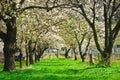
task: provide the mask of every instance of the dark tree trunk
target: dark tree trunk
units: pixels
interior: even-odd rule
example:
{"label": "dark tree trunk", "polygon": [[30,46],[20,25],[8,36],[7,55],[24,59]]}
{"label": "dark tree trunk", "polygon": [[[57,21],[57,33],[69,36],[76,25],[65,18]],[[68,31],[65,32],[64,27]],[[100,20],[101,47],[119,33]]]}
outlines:
{"label": "dark tree trunk", "polygon": [[40,51],[38,55],[38,61],[40,61],[40,59],[44,53],[45,52]]}
{"label": "dark tree trunk", "polygon": [[89,56],[90,60],[90,64],[94,64],[93,57],[92,53],[90,53]]}
{"label": "dark tree trunk", "polygon": [[[4,43],[4,50],[3,48],[4,54],[4,67],[3,71],[8,71],[15,70],[14,58],[14,54],[12,50],[8,47],[10,47],[10,45],[6,43]],[[11,44],[11,46],[12,46],[12,45]]]}
{"label": "dark tree trunk", "polygon": [[40,61],[40,59],[42,56],[44,52],[40,51],[38,55],[38,61]]}
{"label": "dark tree trunk", "polygon": [[70,50],[70,47],[68,50],[66,47],[65,52],[65,58],[68,58],[68,54]]}
{"label": "dark tree trunk", "polygon": [[79,42],[79,50],[80,56],[82,60],[82,62],[85,62],[86,56],[88,50],[89,44],[90,46],[91,37],[89,37],[88,40],[85,50],[85,52],[83,54],[81,48],[84,38],[81,42],[80,44]]}
{"label": "dark tree trunk", "polygon": [[58,55],[59,53],[58,52],[58,48],[55,54],[58,59]]}
{"label": "dark tree trunk", "polygon": [[35,53],[35,62],[37,62],[38,58],[38,56],[36,52]]}
{"label": "dark tree trunk", "polygon": [[32,46],[32,41],[31,39],[28,43],[29,55],[29,62],[30,64],[34,64],[33,55],[32,49],[31,44]]}
{"label": "dark tree trunk", "polygon": [[38,57],[38,61],[40,61],[39,55]]}
{"label": "dark tree trunk", "polygon": [[38,55],[38,60],[39,62],[42,55],[40,52]]}
{"label": "dark tree trunk", "polygon": [[113,52],[107,53],[109,52],[104,52],[101,57],[101,63],[105,66],[110,66],[110,62],[111,54]]}
{"label": "dark tree trunk", "polygon": [[17,30],[16,23],[16,19],[17,18],[13,17],[10,19],[5,20],[5,21],[7,28],[7,34],[5,38],[3,52],[4,50],[4,69],[3,70],[5,71],[9,71],[17,69],[15,68],[14,59],[14,55],[16,51],[16,34]]}
{"label": "dark tree trunk", "polygon": [[79,44],[79,53],[83,63],[84,61],[85,63],[85,56],[82,52],[81,50],[81,46]]}
{"label": "dark tree trunk", "polygon": [[44,51],[48,48],[42,48],[44,49],[39,49],[38,56],[38,61],[40,61],[40,59],[44,53]]}
{"label": "dark tree trunk", "polygon": [[77,60],[77,55],[75,49],[73,49],[74,55],[74,60]]}
{"label": "dark tree trunk", "polygon": [[29,55],[27,51],[26,54],[26,66],[29,66]]}
{"label": "dark tree trunk", "polygon": [[26,66],[29,66],[29,57],[27,44],[27,40],[24,42],[26,42],[25,46],[26,56]]}
{"label": "dark tree trunk", "polygon": [[85,58],[81,58],[83,63],[84,61],[85,63]]}
{"label": "dark tree trunk", "polygon": [[29,57],[30,64],[34,64],[33,55],[34,54],[30,54]]}
{"label": "dark tree trunk", "polygon": [[22,68],[22,50],[20,48],[20,56],[19,54],[20,60],[20,68]]}
{"label": "dark tree trunk", "polygon": [[83,63],[84,62],[85,62],[86,57],[86,53],[84,53],[81,58]]}

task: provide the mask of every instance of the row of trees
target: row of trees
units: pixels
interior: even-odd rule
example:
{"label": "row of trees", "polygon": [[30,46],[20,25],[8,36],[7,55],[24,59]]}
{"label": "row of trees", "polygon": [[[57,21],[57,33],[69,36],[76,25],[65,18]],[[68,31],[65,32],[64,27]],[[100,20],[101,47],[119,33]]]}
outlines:
{"label": "row of trees", "polygon": [[[15,70],[14,57],[15,52],[19,51],[18,50],[16,40],[17,42],[17,29],[18,27],[17,20],[20,16],[22,14],[27,10],[33,9],[35,8],[44,9],[48,10],[49,9],[47,4],[43,4],[48,2],[46,1],[41,1],[43,2],[39,1],[35,2],[24,0],[1,0],[0,3],[0,18],[4,23],[5,29],[5,33],[4,31],[0,31],[0,37],[2,40],[4,44],[4,49],[3,47],[4,55],[4,69],[2,70],[6,71]],[[51,8],[55,7],[53,6],[54,7],[49,7]]]}
{"label": "row of trees", "polygon": [[[59,24],[61,35],[65,42],[70,41],[70,42],[66,43],[74,49],[75,49],[77,45],[79,46],[79,50],[81,57],[84,63],[84,57],[87,53],[82,53],[81,48],[82,48],[82,44],[84,40],[87,40],[86,50],[86,52],[88,47],[93,36],[96,46],[98,50],[101,54],[101,62],[106,66],[110,65],[110,58],[112,53],[112,49],[116,38],[119,32],[120,28],[120,20],[119,15],[120,1],[118,0],[88,0],[90,1],[82,0],[60,0],[62,1],[54,0],[40,0],[36,1],[20,0],[1,0],[0,3],[0,18],[3,23],[4,29],[5,30],[1,29],[0,33],[0,37],[2,40],[4,44],[4,50],[3,48],[4,54],[4,71],[8,71],[15,70],[14,57],[15,51],[16,53],[19,49],[21,50],[23,44],[27,45],[26,46],[26,50],[29,49],[29,56],[33,56],[32,55],[34,51],[34,47],[36,47],[36,42],[37,44],[39,40],[43,39],[45,38],[43,38],[45,34],[50,34],[48,30],[51,30],[55,32],[59,32],[59,29],[49,29],[49,27],[54,25],[57,28],[58,25],[55,24]],[[71,11],[75,11],[73,13],[75,16],[68,14],[64,16],[67,19],[64,23],[64,20],[60,21],[56,19],[51,21],[51,18],[53,18],[52,14],[45,16],[52,16],[48,19],[44,18],[41,18],[45,12],[44,13],[39,13],[39,11],[39,10],[44,9],[48,11],[52,10],[53,12],[57,12],[53,9],[55,8],[64,8]],[[38,52],[42,51],[40,49],[47,44],[48,46],[49,39],[45,44],[41,43],[38,47]],[[103,38],[103,45],[101,46],[99,41],[101,34]],[[17,38],[17,28],[21,28],[19,27],[22,26],[22,28],[18,29],[19,33],[18,32],[19,38]],[[31,48],[32,42],[34,42],[35,43],[33,48]],[[20,44],[18,49],[17,45],[18,45],[17,40]],[[71,19],[66,17],[70,15]],[[46,22],[43,22],[43,19],[46,19]],[[60,14],[64,13],[63,10]],[[99,29],[99,23],[101,24]],[[101,31],[103,31],[102,35]],[[56,17],[59,18],[60,16]],[[68,37],[65,36],[68,35]],[[28,53],[28,51],[25,52]],[[35,15],[38,14],[40,15]],[[21,19],[22,21],[19,20]],[[83,25],[86,24],[85,26]],[[63,27],[60,26],[65,26]],[[40,46],[43,45],[42,47]]]}
{"label": "row of trees", "polygon": [[[33,10],[24,12],[20,17],[17,22],[19,25],[18,24],[17,39],[17,45],[21,51],[26,53],[26,65],[28,66],[29,64],[33,64],[35,62],[40,61],[40,59],[42,56],[45,50],[47,50],[49,48],[55,48],[57,43],[57,41],[58,39],[53,35],[57,32],[53,29],[53,27],[54,29],[53,24],[58,24],[53,20],[53,18],[54,20],[53,15],[55,16],[56,13],[55,12],[52,16],[51,14],[52,14],[51,12],[47,13],[43,9],[42,13],[41,11],[37,11],[36,9]],[[20,58],[20,63],[22,63],[22,61]],[[34,61],[33,59],[34,59],[36,60]],[[52,37],[51,35],[52,33]],[[32,57],[36,57],[34,58]]]}

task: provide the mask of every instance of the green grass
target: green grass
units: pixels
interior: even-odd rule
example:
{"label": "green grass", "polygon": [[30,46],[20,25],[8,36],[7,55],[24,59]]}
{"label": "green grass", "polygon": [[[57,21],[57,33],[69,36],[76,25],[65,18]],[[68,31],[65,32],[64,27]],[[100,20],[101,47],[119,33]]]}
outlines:
{"label": "green grass", "polygon": [[118,62],[116,62],[110,65],[112,66],[108,68],[97,68],[96,65],[90,65],[88,62],[84,63],[80,62],[82,61],[77,60],[77,61],[66,59],[45,59],[40,62],[36,63],[33,65],[27,68],[21,70],[17,70],[12,72],[2,72],[1,70],[0,75],[0,80],[120,80],[120,63]]}

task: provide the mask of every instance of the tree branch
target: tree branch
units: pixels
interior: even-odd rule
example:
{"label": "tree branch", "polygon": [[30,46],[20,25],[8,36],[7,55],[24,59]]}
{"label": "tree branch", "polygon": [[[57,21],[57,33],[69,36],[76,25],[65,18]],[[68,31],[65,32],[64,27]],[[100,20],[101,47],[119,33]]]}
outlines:
{"label": "tree branch", "polygon": [[79,50],[81,54],[82,50],[81,51],[82,47],[81,49],[84,39],[85,41],[86,34],[88,33],[84,33],[82,36],[81,42],[80,40],[79,42],[78,46],[79,44]]}
{"label": "tree branch", "polygon": [[97,1],[93,0],[94,2],[92,11],[93,13],[93,24],[95,24],[96,13],[94,12],[96,12],[95,7],[96,9],[95,5],[96,7],[96,2]]}
{"label": "tree branch", "polygon": [[88,40],[85,51],[85,55],[88,50],[88,48],[90,44],[92,37],[89,37]]}
{"label": "tree branch", "polygon": [[118,7],[114,7],[116,6],[115,2],[116,4],[116,0],[113,1],[111,12],[112,10],[110,17],[111,19],[114,15],[114,14],[118,9],[120,5],[119,3],[117,6]]}
{"label": "tree branch", "polygon": [[18,3],[21,5],[26,1],[24,0],[22,0]]}
{"label": "tree branch", "polygon": [[77,42],[79,45],[79,41],[77,33],[74,31],[74,34]]}
{"label": "tree branch", "polygon": [[25,11],[25,10],[38,8],[39,9],[48,9],[48,7],[36,6],[30,6],[26,7],[22,9],[21,10],[21,11]]}
{"label": "tree branch", "polygon": [[83,5],[81,5],[79,6],[82,12],[82,14],[88,23],[89,23],[89,24],[91,28],[92,23],[88,18],[83,7]]}
{"label": "tree branch", "polygon": [[[88,23],[89,25],[92,29],[94,36],[95,43],[98,50],[102,53],[102,50],[98,41],[98,38],[95,26],[95,23],[92,23],[90,20],[87,16],[83,7],[83,5],[81,5],[80,8],[82,12],[82,14]],[[93,19],[95,17],[94,15]]]}
{"label": "tree branch", "polygon": [[112,35],[114,41],[115,40],[117,36],[119,31],[120,31],[120,18],[118,22],[112,31]]}
{"label": "tree branch", "polygon": [[20,11],[24,11],[30,9],[36,9],[34,8],[40,9],[44,9],[48,11],[52,10],[52,9],[61,7],[64,8],[69,8],[71,6],[68,4],[62,4],[58,5],[53,5],[52,7],[46,6],[38,6],[40,5],[36,6],[29,6],[21,9]]}

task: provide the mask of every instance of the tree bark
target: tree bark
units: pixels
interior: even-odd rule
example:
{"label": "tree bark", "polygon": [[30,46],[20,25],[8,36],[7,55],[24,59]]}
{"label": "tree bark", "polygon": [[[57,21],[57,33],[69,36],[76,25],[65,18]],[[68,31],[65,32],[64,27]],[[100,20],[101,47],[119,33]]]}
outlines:
{"label": "tree bark", "polygon": [[33,55],[31,44],[32,44],[32,40],[31,39],[28,43],[29,55],[29,62],[30,64],[34,64]]}
{"label": "tree bark", "polygon": [[36,52],[35,53],[35,62],[37,62],[38,58],[38,56]]}
{"label": "tree bark", "polygon": [[30,64],[34,64],[33,55],[32,53],[29,53],[29,62]]}
{"label": "tree bark", "polygon": [[85,62],[86,57],[86,53],[84,53],[81,58],[83,63],[84,62]]}
{"label": "tree bark", "polygon": [[15,67],[14,58],[14,54],[12,50],[11,51],[10,46],[12,46],[12,45],[5,43],[4,44],[4,50],[3,48],[4,54],[4,67],[3,71],[11,71],[17,69]]}
{"label": "tree bark", "polygon": [[20,68],[22,68],[22,50],[20,48],[20,56],[19,54],[20,62]]}
{"label": "tree bark", "polygon": [[12,19],[7,19],[6,18],[5,23],[7,27],[7,33],[4,43],[4,49],[3,47],[4,55],[4,69],[2,70],[7,71],[11,71],[16,69],[15,66],[14,59],[14,55],[16,51],[16,34],[17,30],[16,23],[16,18],[14,17],[10,18]]}
{"label": "tree bark", "polygon": [[29,66],[29,57],[27,44],[27,40],[25,40],[26,44],[25,42],[25,46],[26,56],[26,66]]}
{"label": "tree bark", "polygon": [[74,60],[77,60],[77,55],[75,49],[76,48],[73,48],[74,56]]}
{"label": "tree bark", "polygon": [[89,56],[90,60],[90,64],[94,64],[93,57],[92,53],[90,53]]}
{"label": "tree bark", "polygon": [[38,55],[38,61],[40,61],[40,59],[42,56],[44,52],[40,51]]}
{"label": "tree bark", "polygon": [[40,59],[44,53],[44,51],[48,48],[42,48],[44,49],[40,49],[38,53],[38,61],[40,61]]}
{"label": "tree bark", "polygon": [[65,52],[65,58],[68,58],[68,54],[70,50],[70,47],[68,50],[66,47]]}
{"label": "tree bark", "polygon": [[112,53],[104,52],[101,57],[101,59],[100,63],[104,64],[102,65],[105,66],[110,66],[110,62],[111,54]]}
{"label": "tree bark", "polygon": [[56,51],[55,55],[58,59],[59,55],[59,52],[57,48]]}

